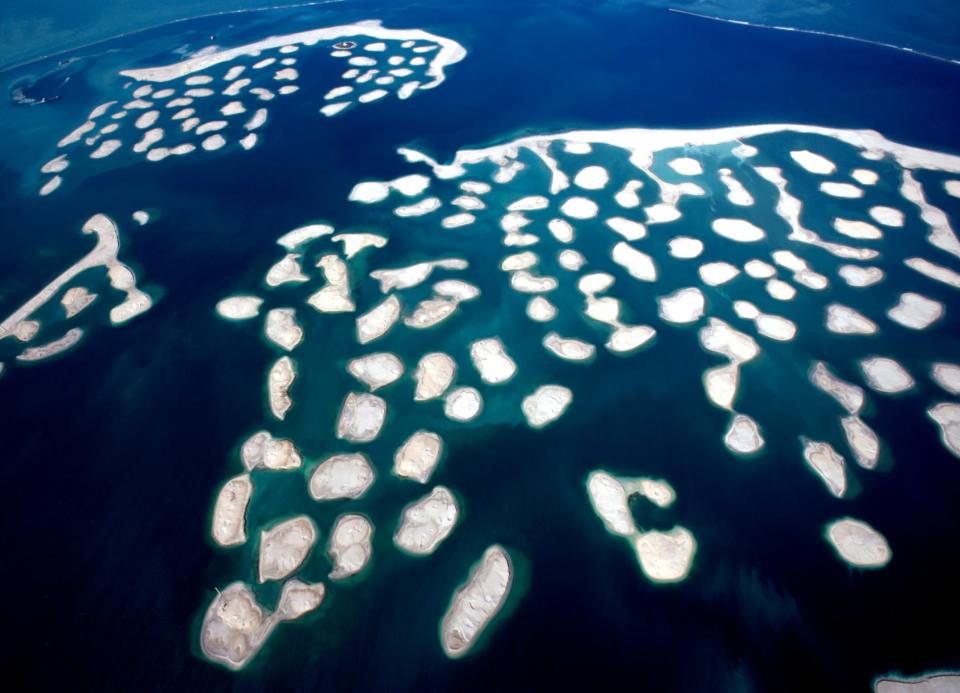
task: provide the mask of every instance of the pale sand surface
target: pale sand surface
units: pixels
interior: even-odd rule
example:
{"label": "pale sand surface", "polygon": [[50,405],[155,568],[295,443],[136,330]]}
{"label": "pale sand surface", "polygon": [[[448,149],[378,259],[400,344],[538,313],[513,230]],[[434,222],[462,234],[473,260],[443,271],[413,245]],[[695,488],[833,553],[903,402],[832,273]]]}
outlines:
{"label": "pale sand surface", "polygon": [[457,589],[441,623],[440,632],[441,643],[444,653],[451,658],[457,658],[467,654],[478,638],[500,610],[511,588],[513,577],[513,570],[509,555],[503,547],[494,545],[485,550],[480,562],[471,571],[466,582]]}
{"label": "pale sand surface", "polygon": [[564,413],[572,401],[573,395],[571,390],[563,386],[550,384],[538,387],[534,392],[523,399],[521,409],[529,425],[534,428],[541,428],[559,419]]}
{"label": "pale sand surface", "polygon": [[914,386],[915,382],[911,375],[895,360],[885,357],[871,357],[860,361],[860,366],[868,385],[877,392],[888,394],[896,394],[910,389]]}
{"label": "pale sand surface", "polygon": [[267,385],[269,405],[273,416],[279,420],[283,420],[293,403],[288,392],[295,379],[296,371],[293,360],[288,356],[283,356],[272,365],[268,373]]}
{"label": "pale sand surface", "polygon": [[285,471],[299,468],[302,463],[301,455],[291,440],[274,438],[268,431],[258,431],[249,437],[243,444],[240,451],[241,460],[248,471],[261,468],[277,471]]}
{"label": "pale sand surface", "polygon": [[322,501],[342,499],[355,499],[363,496],[375,480],[375,472],[367,457],[359,453],[343,453],[328,457],[315,468],[311,474],[308,486],[310,495],[315,500]]}
{"label": "pale sand surface", "polygon": [[511,379],[517,373],[517,367],[512,358],[508,355],[502,342],[498,337],[475,340],[470,346],[470,355],[474,366],[480,374],[482,380],[488,384],[502,384]]}
{"label": "pale sand surface", "polygon": [[370,388],[371,392],[395,382],[403,375],[404,369],[402,361],[395,354],[382,352],[367,355],[350,361],[347,365],[347,370],[350,374]]}
{"label": "pale sand surface", "polygon": [[337,421],[336,434],[338,438],[352,442],[370,442],[377,438],[383,425],[386,416],[387,406],[385,400],[375,395],[364,393],[349,393],[343,404]]}
{"label": "pale sand surface", "polygon": [[427,483],[438,463],[443,453],[443,442],[439,435],[428,431],[420,430],[412,434],[397,450],[394,457],[393,473],[398,476],[415,480],[420,483]]}
{"label": "pale sand surface", "polygon": [[863,389],[839,378],[832,373],[824,362],[815,362],[809,372],[809,379],[813,385],[832,397],[851,415],[856,415],[862,409],[865,397]]}
{"label": "pale sand surface", "polygon": [[833,546],[841,558],[850,565],[863,568],[878,568],[884,566],[890,561],[892,553],[886,539],[870,525],[862,521],[849,518],[845,518],[833,522],[827,525],[825,533],[828,540]]}
{"label": "pale sand surface", "polygon": [[211,533],[215,542],[221,546],[234,546],[244,544],[247,538],[245,528],[246,513],[253,490],[253,486],[249,474],[242,474],[229,479],[223,486],[217,496],[213,513]]}
{"label": "pale sand surface", "polygon": [[372,552],[372,543],[373,525],[364,515],[353,513],[338,516],[330,537],[328,547],[328,553],[334,566],[328,577],[334,580],[339,580],[354,576],[363,570],[369,562]]}
{"label": "pale sand surface", "polygon": [[805,461],[822,480],[832,495],[839,497],[843,497],[847,488],[844,458],[836,452],[829,443],[803,439],[803,456]]}
{"label": "pale sand surface", "polygon": [[424,401],[434,399],[443,395],[453,382],[457,369],[455,361],[449,355],[439,352],[434,352],[423,355],[420,360],[413,374],[416,384],[414,401]]}
{"label": "pale sand surface", "polygon": [[426,496],[409,505],[403,510],[400,523],[394,535],[394,542],[397,547],[410,554],[421,556],[432,554],[452,531],[457,521],[459,509],[456,499],[447,487],[437,486]]}
{"label": "pale sand surface", "polygon": [[282,580],[297,570],[304,561],[317,540],[317,531],[313,520],[304,514],[279,523],[261,532],[258,565],[258,579],[261,583],[271,580]]}
{"label": "pale sand surface", "polygon": [[458,387],[448,393],[444,402],[444,413],[450,420],[465,422],[473,420],[480,414],[483,404],[483,400],[479,391],[471,387]]}

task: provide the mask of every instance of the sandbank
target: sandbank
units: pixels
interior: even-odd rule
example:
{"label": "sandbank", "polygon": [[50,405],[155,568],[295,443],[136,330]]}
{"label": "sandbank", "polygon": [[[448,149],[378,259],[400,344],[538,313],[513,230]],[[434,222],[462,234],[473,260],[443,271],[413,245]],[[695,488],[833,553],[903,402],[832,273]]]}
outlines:
{"label": "sandbank", "polygon": [[763,230],[751,223],[742,219],[718,218],[711,221],[711,227],[715,233],[730,240],[741,242],[754,242],[764,239],[766,234]]}
{"label": "sandbank", "polygon": [[375,480],[375,472],[367,457],[360,453],[344,453],[330,456],[319,464],[312,472],[308,484],[309,494],[314,500],[321,501],[343,499],[356,499],[363,496]]}
{"label": "sandbank", "polygon": [[870,525],[862,521],[849,518],[843,518],[827,525],[825,529],[825,536],[834,548],[841,559],[853,566],[861,568],[879,568],[884,566],[890,561],[892,553],[886,539]]}
{"label": "sandbank", "polygon": [[955,456],[960,457],[960,405],[950,402],[941,402],[928,409],[927,414],[940,428],[941,443]]}
{"label": "sandbank", "polygon": [[915,271],[933,280],[938,281],[954,288],[960,289],[960,273],[922,258],[915,257],[904,260],[904,264]]}
{"label": "sandbank", "polygon": [[622,217],[612,217],[605,220],[605,224],[612,230],[628,241],[632,241],[639,240],[647,236],[646,226],[642,223]]}
{"label": "sandbank", "polygon": [[265,277],[265,283],[271,288],[287,283],[296,283],[308,281],[309,277],[303,273],[301,262],[302,254],[288,253],[279,261],[270,267]]}
{"label": "sandbank", "polygon": [[277,360],[270,369],[268,376],[268,399],[273,416],[279,420],[283,420],[287,412],[293,404],[288,391],[297,375],[293,361],[287,355]]}
{"label": "sandbank", "polygon": [[458,387],[451,391],[447,395],[444,402],[444,414],[452,420],[463,422],[471,421],[480,414],[483,402],[480,392],[473,387]]}
{"label": "sandbank", "polygon": [[419,556],[432,554],[440,544],[452,531],[458,519],[459,509],[455,496],[446,487],[437,486],[426,496],[406,506],[402,512],[401,520],[393,538],[395,545],[405,552]]}
{"label": "sandbank", "polygon": [[883,280],[884,274],[883,270],[877,267],[865,267],[853,265],[843,265],[838,268],[838,274],[849,286],[857,288],[866,288]]}
{"label": "sandbank", "polygon": [[607,531],[613,534],[630,538],[638,532],[628,504],[628,496],[626,490],[617,478],[604,471],[594,471],[589,474],[587,481],[587,487],[588,495],[595,512],[603,522]]}
{"label": "sandbank", "polygon": [[23,351],[16,357],[19,362],[33,362],[43,360],[55,356],[68,350],[78,343],[83,336],[84,332],[82,328],[77,327],[69,330],[61,337],[39,346],[28,348]]}
{"label": "sandbank", "polygon": [[225,319],[230,320],[246,320],[257,316],[264,299],[255,296],[247,295],[240,295],[238,296],[233,296],[223,299],[216,304],[216,312]]}
{"label": "sandbank", "polygon": [[571,218],[579,220],[585,220],[594,218],[598,212],[598,208],[597,204],[588,198],[580,197],[571,197],[564,201],[560,207],[560,212]]}
{"label": "sandbank", "polygon": [[565,338],[554,332],[549,332],[542,340],[543,346],[550,352],[562,359],[570,361],[582,362],[591,360],[595,356],[596,350],[595,346],[584,341],[572,338]]}
{"label": "sandbank", "polygon": [[541,296],[535,296],[529,300],[526,306],[526,314],[532,320],[539,322],[547,322],[555,318],[557,314],[557,308],[547,299]]}
{"label": "sandbank", "polygon": [[801,437],[803,447],[803,456],[805,461],[811,469],[817,473],[832,495],[842,498],[846,490],[846,479],[844,458],[828,443],[809,440]]}
{"label": "sandbank", "polygon": [[470,347],[470,355],[474,366],[485,383],[493,385],[509,381],[517,372],[516,363],[508,355],[501,340],[497,338],[487,338],[471,342]]}
{"label": "sandbank", "polygon": [[286,351],[291,351],[302,341],[304,333],[302,328],[297,324],[294,308],[276,308],[269,311],[266,316],[265,325],[265,336],[272,342]]}
{"label": "sandbank", "polygon": [[276,471],[284,471],[298,469],[302,463],[302,459],[298,450],[290,440],[274,438],[268,431],[258,431],[249,437],[241,446],[240,455],[242,463],[248,471],[263,468]]}
{"label": "sandbank", "polygon": [[880,447],[879,440],[875,432],[857,416],[853,415],[841,418],[841,424],[848,444],[858,465],[866,469],[874,469],[879,461]]}
{"label": "sandbank", "polygon": [[854,415],[858,414],[864,405],[865,397],[863,389],[839,378],[832,373],[824,362],[820,361],[814,363],[807,375],[813,385],[836,400],[849,414]]}
{"label": "sandbank", "polygon": [[434,352],[423,355],[420,360],[413,374],[416,385],[414,397],[414,401],[424,401],[437,398],[443,395],[452,383],[456,373],[456,363],[449,355],[438,352]]}
{"label": "sandbank", "polygon": [[897,362],[889,358],[883,357],[872,357],[860,361],[860,366],[869,386],[876,391],[887,394],[901,393],[914,387],[915,382],[911,375]]}
{"label": "sandbank", "polygon": [[657,275],[656,265],[650,256],[634,248],[623,241],[619,241],[611,251],[611,259],[620,266],[624,267],[631,276],[638,280],[651,282],[656,281]]}
{"label": "sandbank", "polygon": [[366,313],[358,317],[356,321],[356,329],[357,339],[360,344],[365,344],[381,337],[392,327],[400,316],[401,306],[399,300],[395,295],[391,295],[379,304]]}
{"label": "sandbank", "polygon": [[703,316],[705,308],[705,299],[702,292],[697,288],[691,287],[678,290],[666,296],[658,297],[658,314],[665,321],[676,324],[685,324],[694,322]]}
{"label": "sandbank", "polygon": [[226,547],[240,545],[246,542],[245,522],[246,513],[253,490],[253,485],[248,474],[242,474],[229,479],[219,491],[213,513],[211,532],[214,540],[218,545]]}
{"label": "sandbank", "polygon": [[336,434],[338,438],[352,442],[370,442],[378,436],[385,420],[387,409],[386,402],[380,397],[366,393],[349,393],[342,406],[337,423]]}
{"label": "sandbank", "polygon": [[829,175],[834,173],[836,169],[835,164],[821,155],[805,150],[790,151],[791,158],[798,164],[807,171],[819,175]]}
{"label": "sandbank", "polygon": [[368,563],[372,553],[372,542],[373,526],[367,518],[361,514],[351,513],[338,517],[332,530],[328,546],[328,553],[334,566],[328,577],[334,580],[345,579],[361,572]]}
{"label": "sandbank", "polygon": [[638,534],[632,542],[642,570],[651,581],[661,583],[679,582],[686,578],[691,568],[697,545],[693,535],[685,528],[678,526],[667,532],[653,531]]}
{"label": "sandbank", "polygon": [[79,286],[68,289],[61,298],[61,303],[64,309],[66,318],[71,318],[78,314],[88,307],[98,296],[90,292],[84,287]]}
{"label": "sandbank", "polygon": [[523,399],[521,409],[529,425],[533,428],[541,428],[553,422],[562,416],[572,401],[573,397],[572,391],[568,388],[558,385],[551,384],[538,387],[534,392]]}
{"label": "sandbank", "polygon": [[854,309],[837,303],[831,303],[826,308],[826,318],[825,325],[828,331],[838,334],[851,335],[873,335],[880,329],[874,322]]}
{"label": "sandbank", "polygon": [[421,483],[427,483],[438,463],[443,452],[443,442],[439,435],[430,431],[419,430],[412,434],[397,450],[394,457],[393,473],[400,477],[412,479]]}
{"label": "sandbank", "polygon": [[831,182],[824,182],[819,185],[821,192],[834,197],[849,199],[856,199],[862,197],[864,193],[862,189],[849,183]]}
{"label": "sandbank", "polygon": [[869,213],[872,218],[878,223],[885,226],[893,228],[900,228],[904,226],[905,220],[905,216],[903,212],[895,208],[884,206],[875,206],[870,208]]}
{"label": "sandbank", "polygon": [[317,539],[317,531],[313,520],[304,514],[279,523],[261,532],[260,537],[258,568],[258,581],[263,583],[269,580],[282,580],[300,568]]}
{"label": "sandbank", "polygon": [[724,438],[724,443],[730,451],[740,455],[751,455],[759,451],[765,443],[757,423],[749,416],[742,414],[736,414],[732,417]]}
{"label": "sandbank", "polygon": [[703,252],[704,244],[699,240],[691,237],[681,236],[677,236],[668,242],[669,251],[672,256],[679,259],[690,259],[698,257]]}
{"label": "sandbank", "polygon": [[941,387],[948,392],[955,395],[960,395],[960,365],[940,362],[932,364],[931,369],[931,378]]}
{"label": "sandbank", "polygon": [[276,240],[278,244],[291,251],[298,249],[300,246],[323,236],[332,234],[334,230],[333,227],[325,224],[311,224],[296,228],[286,233]]}
{"label": "sandbank", "polygon": [[454,659],[466,655],[503,606],[512,585],[513,569],[508,553],[500,545],[494,545],[485,550],[481,560],[471,571],[466,582],[456,590],[441,624],[440,631],[441,644],[445,655]]}
{"label": "sandbank", "polygon": [[917,330],[925,329],[941,318],[945,312],[945,308],[943,304],[915,293],[907,292],[900,295],[899,302],[887,311],[887,316],[892,320],[910,329]]}
{"label": "sandbank", "polygon": [[726,262],[716,262],[706,263],[700,266],[698,272],[702,281],[709,286],[718,286],[726,283],[730,281],[740,274],[740,270],[736,267]]}

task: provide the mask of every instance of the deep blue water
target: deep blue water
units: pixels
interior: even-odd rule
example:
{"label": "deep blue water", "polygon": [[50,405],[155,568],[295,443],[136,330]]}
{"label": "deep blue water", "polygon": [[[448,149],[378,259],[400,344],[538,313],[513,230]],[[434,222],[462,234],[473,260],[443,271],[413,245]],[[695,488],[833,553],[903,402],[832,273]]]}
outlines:
{"label": "deep blue water", "polygon": [[[0,305],[4,315],[90,246],[77,230],[97,210],[122,222],[124,258],[159,300],[147,314],[118,329],[98,312],[81,346],[59,360],[2,373],[0,494],[8,567],[2,579],[8,637],[0,661],[12,689],[193,690],[692,690],[696,691],[865,690],[877,674],[960,668],[960,642],[946,628],[960,616],[955,598],[960,562],[951,548],[960,532],[958,461],[941,446],[919,403],[944,397],[928,382],[916,398],[874,398],[870,420],[888,448],[881,472],[854,475],[870,488],[837,502],[801,462],[796,432],[830,425],[810,390],[793,389],[816,350],[820,313],[799,311],[800,341],[765,348],[769,361],[744,375],[743,408],[763,412],[768,448],[761,461],[736,462],[717,444],[727,417],[703,401],[695,330],[660,329],[655,348],[664,372],[653,378],[644,356],[623,360],[602,352],[588,371],[561,362],[538,363],[536,342],[522,340],[521,299],[503,290],[500,275],[473,275],[485,293],[476,318],[482,329],[512,331],[511,354],[575,390],[575,405],[557,425],[538,433],[515,421],[470,426],[444,436],[450,450],[437,478],[464,496],[464,519],[439,553],[421,562],[402,557],[390,547],[391,522],[406,501],[384,466],[368,505],[378,527],[370,575],[356,585],[333,589],[319,613],[280,628],[248,670],[236,675],[203,661],[195,644],[200,618],[214,586],[253,576],[247,554],[216,551],[207,538],[211,500],[225,477],[238,471],[235,447],[264,421],[263,373],[275,355],[251,328],[214,319],[212,306],[225,295],[254,288],[276,255],[275,237],[314,218],[345,227],[392,220],[346,204],[354,182],[409,173],[394,149],[412,144],[445,161],[459,148],[574,127],[703,127],[779,121],[877,129],[891,139],[960,154],[960,68],[864,44],[714,23],[638,6],[420,5],[394,9],[345,6],[196,20],[85,49],[55,104],[31,108],[0,105]],[[184,43],[199,47],[210,32],[257,39],[264,28],[338,25],[373,16],[389,27],[418,27],[456,39],[470,51],[441,87],[406,101],[385,100],[328,120],[315,114],[328,79],[321,59],[301,94],[274,110],[257,149],[151,165],[131,159],[68,169],[64,187],[48,198],[36,197],[37,167],[53,154],[53,144],[120,83],[114,72]],[[697,535],[699,547],[690,580],[675,587],[649,584],[622,543],[604,533],[583,494],[585,474],[602,465],[670,480],[680,495],[670,511],[637,510],[641,524],[667,528],[680,521]],[[518,556],[517,600],[479,651],[458,663],[443,658],[436,628],[453,590],[485,547],[498,540]],[[346,375],[330,375],[352,324],[346,316],[308,334],[303,378],[316,373],[317,390],[301,395],[293,421],[304,449],[324,450]],[[849,570],[823,543],[819,526],[847,512],[881,524],[896,558],[882,571]],[[933,333],[888,348],[956,360],[960,330],[953,290],[925,283],[925,293],[947,303],[948,319]],[[324,533],[343,506],[321,510],[293,493],[303,476],[263,478],[258,501],[316,514]],[[456,253],[458,236],[390,242],[398,259],[417,244]],[[430,339],[397,332],[382,342],[383,350],[419,354]],[[49,60],[0,74],[3,88],[56,70]],[[849,380],[859,348],[826,354]],[[126,220],[141,207],[159,210],[157,221],[138,229]],[[400,424],[375,445],[383,460],[403,437]],[[462,252],[495,259],[502,249],[481,239]],[[305,570],[310,579],[323,578],[326,567],[318,549]],[[711,215],[704,201],[691,201],[691,219]],[[957,200],[934,199],[958,218]],[[253,504],[252,527],[266,521]],[[511,402],[487,401],[491,414]],[[458,353],[465,379],[476,376]],[[395,397],[410,400],[410,383]]]}

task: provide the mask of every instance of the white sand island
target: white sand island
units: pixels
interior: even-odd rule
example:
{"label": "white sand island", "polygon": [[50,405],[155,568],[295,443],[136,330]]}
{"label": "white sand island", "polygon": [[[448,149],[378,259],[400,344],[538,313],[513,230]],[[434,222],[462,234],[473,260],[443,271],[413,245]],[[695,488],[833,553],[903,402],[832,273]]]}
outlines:
{"label": "white sand island", "polygon": [[377,396],[366,393],[349,393],[342,406],[337,423],[336,434],[338,438],[352,442],[369,442],[374,440],[379,434],[385,420],[387,409],[386,401]]}
{"label": "white sand island", "polygon": [[302,565],[317,539],[317,530],[312,520],[307,515],[301,515],[279,523],[261,532],[258,567],[258,579],[261,583],[271,580],[282,580],[294,572]]}
{"label": "white sand island", "polygon": [[493,545],[485,551],[479,563],[472,568],[466,582],[456,590],[441,624],[440,631],[441,644],[444,652],[450,658],[458,658],[467,654],[501,609],[510,591],[513,579],[513,568],[508,552],[500,545]]}
{"label": "white sand island", "polygon": [[437,486],[428,495],[409,505],[403,510],[401,520],[394,536],[394,544],[406,553],[419,556],[432,554],[443,540],[452,532],[459,514],[459,506],[452,492],[444,486]]}
{"label": "white sand island", "polygon": [[348,578],[360,573],[369,562],[372,552],[372,543],[373,525],[364,515],[353,513],[338,516],[331,534],[328,547],[328,553],[335,567],[328,576],[334,580],[340,580]]}
{"label": "white sand island", "polygon": [[375,472],[367,457],[360,453],[343,453],[328,457],[313,470],[308,485],[310,495],[314,500],[321,501],[344,499],[354,499],[362,497],[375,480]]}
{"label": "white sand island", "polygon": [[443,442],[439,435],[430,431],[419,430],[412,434],[397,450],[394,457],[393,473],[400,477],[412,479],[422,484],[427,483],[432,475],[443,453]]}
{"label": "white sand island", "polygon": [[826,537],[842,560],[855,567],[864,568],[879,568],[884,566],[890,561],[892,553],[886,539],[870,525],[862,521],[849,518],[845,518],[833,522],[827,525],[825,532]]}

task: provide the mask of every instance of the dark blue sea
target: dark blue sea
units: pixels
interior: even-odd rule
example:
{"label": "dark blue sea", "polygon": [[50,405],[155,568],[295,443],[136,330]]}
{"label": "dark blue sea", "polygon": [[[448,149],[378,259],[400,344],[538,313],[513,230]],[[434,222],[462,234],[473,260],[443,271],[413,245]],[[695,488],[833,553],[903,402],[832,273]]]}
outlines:
{"label": "dark blue sea", "polygon": [[[758,340],[764,355],[743,369],[737,407],[760,421],[767,445],[755,459],[737,459],[721,443],[729,414],[706,401],[700,375],[721,362],[700,349],[697,325],[669,325],[658,318],[655,297],[699,282],[696,261],[677,261],[660,247],[673,235],[701,236],[715,259],[738,264],[765,254],[789,231],[768,197],[752,213],[769,219],[769,249],[714,244],[708,220],[736,212],[721,195],[681,198],[682,220],[648,229],[661,276],[658,285],[638,284],[605,256],[613,240],[599,219],[578,223],[577,249],[590,258],[589,270],[612,272],[630,322],[656,326],[653,344],[627,357],[603,349],[606,331],[583,320],[573,283],[550,297],[565,312],[555,329],[599,345],[589,366],[547,356],[539,343],[546,329],[523,316],[527,297],[510,290],[497,264],[506,253],[495,218],[465,229],[440,230],[436,215],[410,219],[347,200],[355,183],[431,171],[396,154],[409,146],[445,164],[460,150],[506,143],[527,135],[622,128],[709,129],[764,122],[875,130],[893,142],[960,156],[960,43],[943,29],[960,21],[960,8],[940,5],[900,24],[932,58],[862,41],[739,25],[672,12],[666,3],[344,3],[188,17],[229,7],[187,8],[178,20],[126,34],[115,16],[95,41],[0,71],[0,320],[93,247],[80,226],[96,212],[120,226],[120,255],[154,305],[127,324],[111,326],[108,309],[120,301],[101,269],[87,270],[81,283],[102,296],[71,323],[55,299],[37,312],[39,344],[79,324],[86,330],[78,346],[44,363],[17,363],[24,345],[11,336],[0,341],[0,523],[4,528],[2,672],[6,690],[207,691],[869,691],[876,677],[960,670],[960,460],[946,448],[926,411],[935,402],[957,402],[926,374],[932,361],[960,362],[959,290],[906,269],[901,259],[918,255],[960,272],[960,259],[928,245],[921,212],[902,197],[893,160],[871,162],[834,138],[783,132],[751,138],[762,164],[802,176],[788,151],[816,146],[844,168],[873,167],[882,178],[866,199],[903,209],[907,223],[873,244],[887,277],[875,293],[851,289],[836,276],[841,260],[803,245],[788,246],[831,280],[830,289],[780,304],[744,276],[707,292],[708,314],[737,323],[728,300],[745,299],[797,323],[796,341],[764,341],[746,321],[735,325]],[[265,103],[271,113],[252,151],[236,146],[152,162],[130,152],[130,122],[122,150],[100,161],[73,153],[58,190],[40,197],[41,165],[63,151],[55,145],[103,101],[133,99],[118,71],[174,63],[214,42],[222,47],[370,18],[392,29],[417,28],[461,43],[468,55],[445,68],[443,84],[403,100],[390,96],[327,119],[317,112],[344,67],[320,47],[296,52],[299,92]],[[391,408],[384,434],[366,448],[379,477],[363,501],[317,504],[303,491],[312,463],[347,446],[332,433],[344,393],[363,390],[343,369],[358,351],[352,314],[321,316],[302,304],[317,285],[267,289],[262,276],[284,254],[274,241],[292,228],[322,221],[342,231],[382,233],[390,242],[350,261],[361,312],[381,300],[368,271],[443,256],[469,259],[467,279],[482,290],[442,331],[395,329],[368,349],[400,355],[408,374],[381,392]],[[199,647],[200,626],[215,589],[243,579],[272,610],[280,586],[256,584],[256,536],[274,518],[310,514],[322,535],[299,577],[328,584],[319,610],[279,627],[249,666],[236,673],[207,660]],[[636,524],[649,529],[689,528],[698,543],[689,576],[674,585],[647,580],[628,545],[603,530],[584,489],[594,469],[667,480],[678,494],[670,509],[633,502]],[[840,377],[866,388],[856,363],[874,354],[892,355],[917,379],[912,391],[892,398],[868,389],[864,417],[883,442],[877,469],[857,468],[837,422],[841,409],[806,380],[810,361],[825,360]],[[438,630],[453,592],[493,542],[508,548],[516,570],[508,603],[468,657],[450,661],[440,648]],[[307,463],[296,472],[256,471],[245,546],[223,550],[209,538],[212,504],[224,480],[241,472],[239,444],[263,427],[297,441]],[[270,418],[263,391],[267,369],[283,352],[263,338],[260,322],[225,322],[213,310],[220,299],[247,292],[267,298],[265,309],[294,304],[305,328],[291,413],[281,424]],[[402,508],[439,483],[454,490],[462,506],[459,524],[434,555],[414,559],[396,550],[391,538]],[[469,425],[452,425],[437,402],[413,405],[411,371],[425,351],[448,351],[459,363],[458,383],[483,390],[484,412]],[[351,582],[331,584],[325,546],[334,518],[350,509],[369,515],[375,527],[372,564]],[[842,562],[823,537],[824,524],[846,515],[866,520],[889,541],[893,559],[881,569],[859,569]],[[440,431],[447,451],[428,487],[390,476],[393,450],[421,426]],[[849,493],[835,499],[800,456],[802,435],[831,442],[847,459]],[[520,372],[500,389],[483,386],[468,358],[469,341],[501,336]],[[573,390],[573,404],[559,421],[535,431],[519,415],[520,400],[539,384],[555,382]],[[927,331],[908,331],[883,317],[902,291],[916,291],[945,305],[945,316]],[[836,300],[882,323],[879,336],[840,339],[823,331],[823,306]],[[493,206],[548,189],[550,172],[527,150],[524,171],[485,199]],[[807,224],[823,227],[864,202],[820,197],[796,184]],[[932,203],[960,230],[960,201],[943,187],[956,173],[921,169],[915,173]],[[609,168],[612,192],[639,174],[614,147],[598,145],[591,156]],[[720,190],[715,169],[738,164],[716,147],[676,151],[703,159],[710,188]],[[431,195],[455,198],[457,180],[432,180]],[[542,273],[560,245],[544,233]],[[426,283],[404,300],[409,307],[429,295]],[[741,180],[757,191],[764,181],[744,169]],[[469,172],[488,179],[496,167],[484,162]],[[18,91],[41,104],[18,104],[6,96]],[[320,239],[303,266],[312,277]],[[137,209],[150,212],[144,227],[130,219]],[[899,31],[865,38],[897,43]],[[855,33],[851,16],[833,33]]]}

